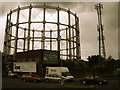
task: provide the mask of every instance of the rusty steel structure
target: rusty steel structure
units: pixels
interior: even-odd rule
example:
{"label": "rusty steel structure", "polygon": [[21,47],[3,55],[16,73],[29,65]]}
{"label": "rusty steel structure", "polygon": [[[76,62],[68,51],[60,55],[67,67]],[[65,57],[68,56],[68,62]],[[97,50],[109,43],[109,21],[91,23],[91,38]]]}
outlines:
{"label": "rusty steel structure", "polygon": [[106,58],[105,47],[105,43],[104,42],[105,38],[103,33],[103,29],[102,18],[102,14],[101,9],[103,9],[103,5],[101,3],[97,3],[95,6],[96,11],[97,9],[98,21],[97,29],[99,33],[98,41],[99,39],[99,55],[105,58]]}
{"label": "rusty steel structure", "polygon": [[31,50],[35,50],[39,49],[46,50],[55,50],[59,52],[60,56],[61,59],[70,60],[76,60],[81,58],[80,51],[80,38],[79,23],[79,19],[75,13],[71,12],[71,10],[69,9],[65,9],[58,6],[57,7],[53,6],[43,5],[31,5],[30,3],[30,5],[22,7],[19,7],[15,9],[10,11],[7,15],[6,27],[5,34],[4,49],[4,53],[7,55],[11,55],[15,56],[17,52],[23,52]]}

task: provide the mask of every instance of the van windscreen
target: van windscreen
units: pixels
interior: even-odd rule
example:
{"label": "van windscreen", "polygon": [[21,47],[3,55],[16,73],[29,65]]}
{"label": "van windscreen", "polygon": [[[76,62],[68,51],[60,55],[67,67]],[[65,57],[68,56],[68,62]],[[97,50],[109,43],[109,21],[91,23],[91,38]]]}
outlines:
{"label": "van windscreen", "polygon": [[68,72],[62,72],[62,76],[70,76],[72,75]]}

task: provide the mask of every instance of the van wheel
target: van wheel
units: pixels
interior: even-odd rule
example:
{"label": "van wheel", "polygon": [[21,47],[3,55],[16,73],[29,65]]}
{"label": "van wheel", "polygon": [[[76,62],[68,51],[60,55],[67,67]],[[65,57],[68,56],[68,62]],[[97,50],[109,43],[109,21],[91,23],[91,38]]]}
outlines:
{"label": "van wheel", "polygon": [[100,85],[102,85],[102,82],[99,82]]}
{"label": "van wheel", "polygon": [[85,81],[81,82],[84,84],[87,82]]}
{"label": "van wheel", "polygon": [[26,82],[25,78],[23,81]]}
{"label": "van wheel", "polygon": [[36,80],[32,81],[35,83],[38,81]]}
{"label": "van wheel", "polygon": [[59,84],[61,81],[62,80],[58,80]]}
{"label": "van wheel", "polygon": [[45,82],[48,82],[50,80],[46,79],[45,78]]}

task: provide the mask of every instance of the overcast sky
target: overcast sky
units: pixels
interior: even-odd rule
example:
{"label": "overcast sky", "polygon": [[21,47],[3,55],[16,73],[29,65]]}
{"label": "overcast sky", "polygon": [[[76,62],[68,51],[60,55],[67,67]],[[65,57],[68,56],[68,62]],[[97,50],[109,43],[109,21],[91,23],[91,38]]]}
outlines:
{"label": "overcast sky", "polygon": [[[46,3],[47,5],[58,6],[68,9],[76,13],[80,20],[79,19],[80,30],[80,34],[81,52],[81,56],[84,60],[85,59],[90,55],[97,55],[98,53],[98,42],[97,37],[98,39],[97,22],[97,14],[95,9],[94,6],[97,3],[95,2],[72,2],[68,3],[62,2],[58,3],[59,2],[55,3]],[[106,53],[107,57],[111,54],[114,59],[118,59],[118,3],[116,2],[102,2],[103,6],[102,15],[102,19],[104,28],[105,44]],[[3,51],[4,35],[5,28],[6,18],[7,13],[9,13],[10,9],[14,9],[18,7],[18,5],[21,6],[29,5],[30,3],[22,2],[3,2],[0,4],[0,8],[2,9],[0,16],[0,45],[0,50]],[[34,3],[32,1],[31,4],[44,4],[40,2]]]}

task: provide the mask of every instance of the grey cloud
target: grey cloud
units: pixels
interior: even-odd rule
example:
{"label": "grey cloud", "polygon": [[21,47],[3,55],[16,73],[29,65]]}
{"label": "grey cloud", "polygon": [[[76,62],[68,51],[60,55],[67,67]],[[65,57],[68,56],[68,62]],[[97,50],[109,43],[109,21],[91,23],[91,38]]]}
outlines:
{"label": "grey cloud", "polygon": [[2,14],[3,16],[7,14],[8,12],[9,14],[9,11],[16,8],[20,3],[21,2],[2,2],[0,8],[2,8]]}
{"label": "grey cloud", "polygon": [[23,6],[31,4],[44,4],[44,3],[48,5],[56,6],[60,5],[59,6],[67,9],[71,9],[71,11],[73,11],[78,14],[79,13],[81,13],[85,11],[93,11],[94,8],[92,6],[93,3],[89,3],[89,4],[86,2],[87,3],[83,2],[2,2],[2,5],[1,3],[0,8],[2,8],[2,13],[3,15],[7,13],[12,9],[14,9],[18,7],[19,6]]}
{"label": "grey cloud", "polygon": [[111,31],[112,30],[117,30],[118,28],[118,8],[117,3],[104,3],[104,6],[103,13],[104,11],[103,15],[103,19],[104,19],[103,23],[107,23],[105,24],[107,28],[107,29]]}

